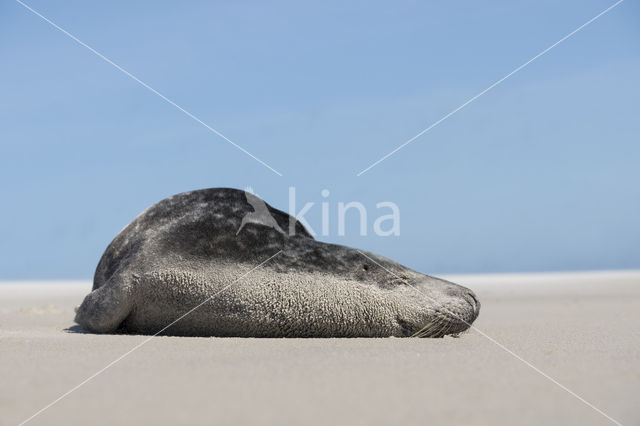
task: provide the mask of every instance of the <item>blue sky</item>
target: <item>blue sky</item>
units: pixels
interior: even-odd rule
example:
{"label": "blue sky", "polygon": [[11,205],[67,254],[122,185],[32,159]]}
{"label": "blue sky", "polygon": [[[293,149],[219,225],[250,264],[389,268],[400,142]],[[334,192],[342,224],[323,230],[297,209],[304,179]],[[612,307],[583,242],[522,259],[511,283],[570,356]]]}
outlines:
{"label": "blue sky", "polygon": [[[339,202],[360,201],[370,210],[370,230],[378,201],[394,201],[402,211],[400,237],[359,236],[356,222],[341,237],[334,226],[323,240],[373,250],[428,274],[640,268],[640,24],[640,4],[628,0],[361,177],[355,174],[612,4],[608,1],[386,2],[63,2],[27,1],[29,5],[284,174],[280,178],[18,4],[9,0],[0,3],[0,188],[0,279],[90,278],[103,251],[118,231],[149,205],[171,194],[199,188],[252,186],[268,203],[287,211],[289,186],[295,186],[299,204],[316,202],[306,220],[320,228],[320,202],[329,200],[332,218]],[[331,191],[327,200],[320,196],[322,189]]]}

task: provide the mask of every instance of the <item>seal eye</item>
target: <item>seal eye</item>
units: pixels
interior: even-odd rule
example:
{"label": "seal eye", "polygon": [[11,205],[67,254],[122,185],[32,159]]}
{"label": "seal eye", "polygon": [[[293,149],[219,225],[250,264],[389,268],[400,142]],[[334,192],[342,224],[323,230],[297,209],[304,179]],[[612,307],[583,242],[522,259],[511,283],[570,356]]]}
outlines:
{"label": "seal eye", "polygon": [[369,265],[365,264],[362,266],[362,268],[364,271],[368,271],[369,269]]}

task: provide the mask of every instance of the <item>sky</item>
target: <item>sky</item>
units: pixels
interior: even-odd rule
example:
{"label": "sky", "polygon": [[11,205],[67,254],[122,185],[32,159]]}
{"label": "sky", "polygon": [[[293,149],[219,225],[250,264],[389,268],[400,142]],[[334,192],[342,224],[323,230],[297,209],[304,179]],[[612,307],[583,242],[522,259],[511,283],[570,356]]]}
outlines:
{"label": "sky", "polygon": [[[208,187],[252,188],[273,207],[288,211],[290,188],[295,187],[297,210],[309,201],[315,203],[304,218],[320,230],[322,201],[328,205],[330,231],[317,239],[373,251],[427,274],[640,269],[640,3],[627,0],[360,176],[360,172],[613,4],[609,1],[379,2],[103,2],[26,0],[29,6],[282,174],[281,177],[13,0],[0,1],[0,207],[0,279],[90,279],[105,248],[123,227],[150,205],[172,194]],[[400,212],[400,235],[378,236],[372,232],[379,202],[395,202]],[[345,235],[337,234],[338,203],[359,202],[368,209],[367,236],[360,235],[357,215],[348,216]]]}

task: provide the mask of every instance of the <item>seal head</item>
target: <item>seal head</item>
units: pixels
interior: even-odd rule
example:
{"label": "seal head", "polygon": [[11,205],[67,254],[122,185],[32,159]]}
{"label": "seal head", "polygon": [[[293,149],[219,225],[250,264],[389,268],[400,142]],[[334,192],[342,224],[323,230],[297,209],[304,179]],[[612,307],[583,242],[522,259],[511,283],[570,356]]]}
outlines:
{"label": "seal head", "polygon": [[95,272],[93,289],[77,310],[75,322],[89,331],[101,333],[119,332],[192,336],[295,337],[440,337],[465,331],[478,316],[480,304],[471,290],[444,280],[422,274],[379,255],[315,240],[298,221],[289,215],[268,205],[254,195],[228,188],[212,188],[178,194],[153,205],[122,230],[105,251]]}

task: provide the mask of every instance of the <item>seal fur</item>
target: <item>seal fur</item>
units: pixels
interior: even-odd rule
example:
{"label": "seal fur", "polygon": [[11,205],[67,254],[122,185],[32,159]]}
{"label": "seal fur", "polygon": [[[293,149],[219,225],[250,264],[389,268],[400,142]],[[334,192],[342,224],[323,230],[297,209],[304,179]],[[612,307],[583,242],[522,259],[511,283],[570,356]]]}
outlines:
{"label": "seal fur", "polygon": [[[75,321],[85,330],[100,333],[118,332],[191,336],[288,337],[368,337],[407,336],[438,337],[465,331],[478,316],[480,305],[476,296],[467,288],[417,272],[381,256],[347,247],[317,241],[291,216],[264,203],[270,215],[265,224],[254,214],[250,221],[242,219],[256,211],[256,197],[239,190],[226,188],[212,188],[183,193],[164,199],[143,212],[118,234],[105,251],[96,269],[92,291],[77,309]],[[272,259],[257,268],[259,264],[275,255]],[[295,231],[291,236],[282,229]]]}

